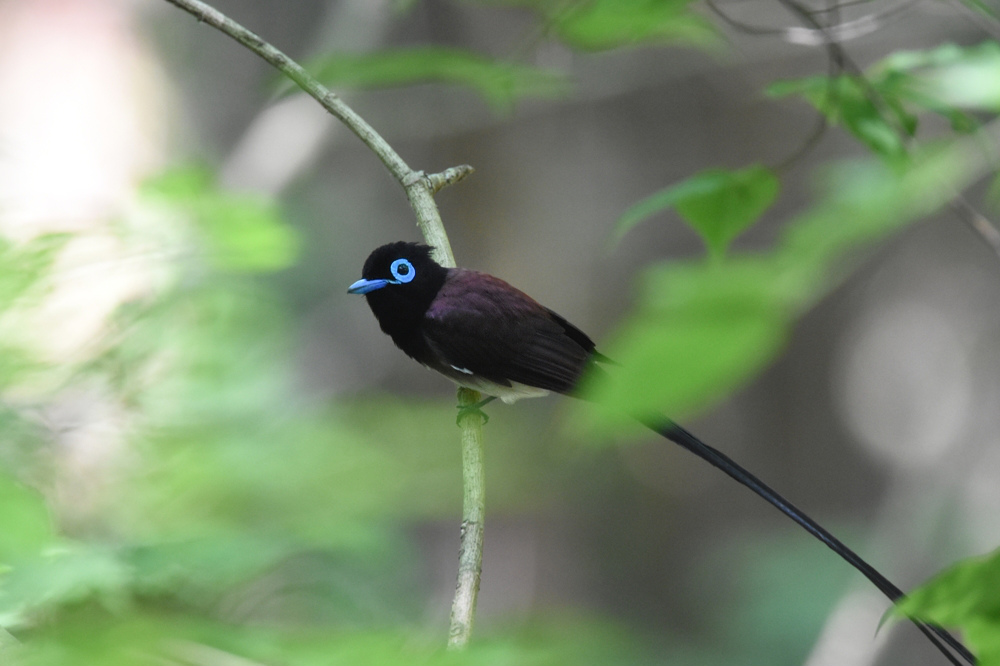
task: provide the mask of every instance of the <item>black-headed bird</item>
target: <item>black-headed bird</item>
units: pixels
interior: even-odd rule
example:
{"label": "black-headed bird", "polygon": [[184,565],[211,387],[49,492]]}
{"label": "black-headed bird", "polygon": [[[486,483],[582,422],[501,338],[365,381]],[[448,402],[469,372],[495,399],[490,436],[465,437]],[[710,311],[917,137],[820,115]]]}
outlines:
{"label": "black-headed bird", "polygon": [[[478,408],[496,397],[509,404],[521,398],[542,396],[552,392],[573,396],[584,374],[605,372],[599,367],[610,361],[596,351],[594,342],[576,326],[501,279],[469,269],[444,267],[432,260],[430,246],[400,241],[377,247],[364,262],[361,279],[349,286],[348,293],[364,295],[383,332],[407,355],[458,384],[490,396],[473,408]],[[712,464],[769,502],[852,565],[894,603],[904,595],[902,591],[823,527],[720,451],[713,448],[667,418],[635,417],[647,427]],[[942,628],[914,619],[914,623],[955,666],[960,664],[955,655],[974,665],[975,659],[966,648]]]}

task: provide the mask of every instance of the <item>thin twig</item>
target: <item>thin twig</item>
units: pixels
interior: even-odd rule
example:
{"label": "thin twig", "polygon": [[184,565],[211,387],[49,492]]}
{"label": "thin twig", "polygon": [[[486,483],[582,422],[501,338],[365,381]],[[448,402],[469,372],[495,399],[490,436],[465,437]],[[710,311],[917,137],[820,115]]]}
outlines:
{"label": "thin twig", "polygon": [[789,12],[798,17],[812,29],[822,34],[824,38],[821,42],[828,53],[830,58],[835,61],[839,69],[849,74],[884,121],[905,141],[908,135],[896,116],[889,107],[878,90],[874,88],[865,75],[864,71],[848,54],[839,40],[811,13],[795,0],[778,0]]}
{"label": "thin twig", "polygon": [[[753,25],[734,18],[724,10],[713,0],[706,0],[706,4],[721,20],[735,29],[745,34],[775,36],[787,42],[800,45],[813,46],[826,45],[830,39],[840,43],[860,38],[878,30],[884,25],[885,19],[911,9],[920,0],[907,0],[882,11],[868,14],[853,20],[833,23],[827,26],[816,25],[811,27],[791,26],[774,27]],[[816,10],[808,10],[799,6],[800,11],[814,18],[816,14],[838,11],[842,4],[835,9],[827,8]]]}
{"label": "thin twig", "polygon": [[[797,149],[773,168],[776,173],[782,173],[810,153],[821,141],[829,127],[829,121],[825,113],[818,109],[816,123],[813,130]],[[825,97],[824,106],[830,108],[836,105],[837,89],[837,81],[843,70],[844,64],[842,58],[836,58],[834,53],[828,50],[828,64],[827,83],[824,93]],[[829,0],[828,12],[830,17],[830,21],[835,23],[840,19],[839,6],[833,0]]]}
{"label": "thin twig", "polygon": [[878,0],[844,0],[843,2],[835,3],[828,3],[827,6],[815,8],[810,10],[812,14],[816,15],[834,12],[838,13],[847,8],[876,2]]}
{"label": "thin twig", "polygon": [[963,195],[959,194],[950,202],[949,206],[956,215],[973,229],[1000,259],[1000,232],[985,215],[973,206]]}
{"label": "thin twig", "polygon": [[774,36],[783,34],[787,29],[783,27],[777,28],[773,27],[757,26],[743,22],[733,17],[725,11],[713,0],[705,0],[707,7],[725,23],[742,33],[754,35],[769,35]]}
{"label": "thin twig", "polygon": [[442,172],[426,176],[431,190],[432,194],[436,193],[445,187],[452,185],[472,174],[475,170],[471,165],[460,165],[458,166],[449,168]]}
{"label": "thin twig", "polygon": [[[920,0],[908,0],[879,12],[874,12],[852,20],[832,23],[822,29],[797,27],[789,28],[785,38],[791,43],[813,46],[817,46],[824,43],[824,33],[839,43],[842,43],[863,37],[881,29],[887,19],[911,10]],[[814,15],[819,12],[806,10],[809,14]],[[825,12],[837,11],[829,9]]]}
{"label": "thin twig", "polygon": [[[433,197],[435,192],[471,173],[471,168],[464,165],[429,177],[411,168],[374,129],[335,94],[324,86],[297,63],[272,45],[212,7],[198,0],[166,0],[203,22],[219,30],[248,48],[287,76],[335,117],[341,121],[373,151],[404,189],[416,216],[418,225],[427,243],[435,248],[435,260],[443,266],[452,267],[456,265],[447,235]],[[449,636],[449,647],[462,647],[468,642],[473,624],[480,573],[483,536],[484,494],[482,448],[482,418],[473,414],[459,420],[462,431],[464,497],[465,504],[461,545],[461,565],[452,616],[452,629]],[[457,396],[463,405],[475,393],[460,388]]]}
{"label": "thin twig", "polygon": [[952,0],[949,4],[955,8],[964,16],[993,38],[994,39],[1000,40],[1000,13],[989,10],[988,5],[983,6],[985,13],[970,6],[961,0]]}
{"label": "thin twig", "polygon": [[[831,58],[835,58],[860,86],[866,97],[880,115],[906,143],[909,135],[900,124],[898,118],[889,108],[882,96],[868,81],[862,69],[847,53],[838,41],[828,34],[825,45]],[[959,193],[948,205],[965,223],[969,225],[994,252],[1000,259],[1000,233],[986,217],[976,209]],[[825,27],[820,24],[814,15],[803,7],[795,0],[778,0],[787,9],[815,29],[824,31]]]}
{"label": "thin twig", "polygon": [[530,27],[527,35],[522,38],[521,42],[512,49],[506,60],[510,62],[514,62],[522,59],[543,39],[547,37],[555,26],[572,12],[578,10],[580,3],[576,0],[565,0],[562,4],[550,7],[547,11],[543,21],[540,21],[539,25]]}
{"label": "thin twig", "polygon": [[827,118],[823,113],[817,112],[814,126],[810,133],[794,151],[772,167],[770,169],[777,174],[781,174],[785,172],[815,149],[825,135],[829,125]]}

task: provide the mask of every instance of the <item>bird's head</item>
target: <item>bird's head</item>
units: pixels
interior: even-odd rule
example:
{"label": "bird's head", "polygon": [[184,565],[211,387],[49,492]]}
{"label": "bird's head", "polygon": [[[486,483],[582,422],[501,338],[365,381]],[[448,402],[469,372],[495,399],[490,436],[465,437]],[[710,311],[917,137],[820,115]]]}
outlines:
{"label": "bird's head", "polygon": [[432,248],[426,245],[399,241],[384,245],[374,250],[366,260],[362,270],[362,278],[349,286],[348,293],[365,295],[369,305],[384,331],[392,335],[397,327],[411,324],[422,317],[442,286],[448,270],[436,263],[431,257]]}

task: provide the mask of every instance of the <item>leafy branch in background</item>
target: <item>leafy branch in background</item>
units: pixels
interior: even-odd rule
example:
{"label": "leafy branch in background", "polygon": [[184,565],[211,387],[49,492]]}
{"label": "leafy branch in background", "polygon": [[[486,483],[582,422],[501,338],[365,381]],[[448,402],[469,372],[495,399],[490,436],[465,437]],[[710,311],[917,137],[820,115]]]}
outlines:
{"label": "leafy branch in background", "polygon": [[[995,81],[1000,80],[1000,44],[992,40],[969,48],[948,44],[927,50],[896,52],[863,72],[835,39],[836,27],[819,22],[818,13],[789,0],[782,3],[820,34],[831,61],[830,74],[774,83],[767,91],[774,98],[800,95],[822,113],[824,127],[841,125],[875,156],[871,162],[850,164],[828,173],[828,193],[810,210],[792,219],[774,248],[761,252],[724,254],[732,240],[764,215],[777,194],[776,174],[758,165],[735,171],[710,169],[670,186],[633,206],[618,219],[617,239],[641,221],[672,209],[702,237],[710,253],[706,261],[664,265],[648,270],[636,315],[621,327],[608,352],[624,365],[614,384],[595,384],[591,394],[602,407],[597,421],[605,426],[622,427],[614,409],[667,410],[681,414],[705,408],[766,367],[780,352],[796,319],[843,277],[845,260],[903,227],[939,210],[951,208],[1000,256],[1000,231],[960,193],[974,183],[995,175],[1000,137],[1000,102]],[[995,624],[996,598],[982,599],[985,590],[995,589],[995,558],[957,565],[900,606],[901,612],[963,630],[982,664],[1000,664]],[[936,131],[929,140],[920,140],[918,131],[928,115],[946,119],[950,132]],[[757,30],[732,20],[713,2],[710,6],[736,28],[753,33],[786,34],[783,29]],[[811,149],[820,133],[805,142]]]}
{"label": "leafy branch in background", "polygon": [[667,0],[660,2],[650,2],[646,0],[599,0],[584,2],[564,2],[560,0],[544,0],[528,4],[545,17],[547,27],[552,35],[569,45],[582,50],[596,51],[651,44],[710,46],[717,43],[718,35],[711,23],[692,10],[693,0]]}
{"label": "leafy branch in background", "polygon": [[[295,263],[301,242],[274,201],[221,191],[205,167],[171,169],[140,188],[142,212],[167,217],[168,236],[155,241],[164,267],[153,293],[121,306],[104,337],[74,367],[54,369],[30,351],[32,330],[13,324],[44,295],[65,236],[42,237],[23,245],[0,243],[0,469],[4,529],[0,551],[0,662],[45,663],[130,664],[153,646],[171,645],[169,658],[184,664],[211,663],[213,649],[266,663],[519,663],[652,662],[636,637],[600,618],[554,618],[526,630],[483,636],[461,655],[446,652],[416,629],[424,622],[414,604],[412,559],[398,525],[409,519],[452,516],[457,489],[450,408],[385,400],[320,408],[295,401],[291,365],[293,343],[283,303],[257,278]],[[778,356],[797,318],[833,288],[864,253],[898,230],[954,201],[989,243],[991,224],[970,202],[954,196],[994,170],[999,59],[996,42],[895,53],[862,72],[843,47],[860,25],[838,20],[841,8],[811,9],[786,1],[802,25],[759,32],[810,43],[829,53],[829,74],[771,85],[772,98],[802,97],[821,114],[822,127],[783,164],[707,170],[665,188],[627,210],[613,233],[617,238],[673,209],[706,243],[705,259],[654,264],[644,275],[636,313],[613,334],[608,353],[622,363],[621,383],[593,388],[612,410],[580,416],[616,430],[615,407],[681,414],[704,409],[745,383]],[[497,111],[509,111],[520,99],[571,94],[566,75],[471,51],[428,46],[363,54],[328,53],[313,59],[307,71],[248,32],[241,38],[356,129],[405,188],[432,244],[447,249],[433,206],[434,179],[413,171],[318,82],[360,88],[432,83],[467,87]],[[131,456],[94,525],[68,525],[54,488],[61,482],[46,455],[56,438],[39,415],[45,403],[80,384],[100,387],[126,415]],[[718,32],[690,1],[516,1],[537,16],[529,45],[551,38],[582,52],[682,44],[719,48]],[[964,563],[909,598],[900,611],[963,628],[985,666],[1000,663],[995,650],[995,558]],[[773,247],[747,252],[738,241],[778,200],[781,177],[833,126],[843,127],[874,157],[827,169],[825,190],[816,204],[794,215]],[[491,475],[523,476],[525,449],[491,452]],[[994,29],[997,17],[989,5],[971,0],[966,5]],[[876,30],[890,17],[878,15],[864,30]],[[224,16],[208,11],[203,20],[224,25]]]}
{"label": "leafy branch in background", "polygon": [[[909,223],[944,206],[959,189],[986,169],[979,147],[971,140],[916,158],[903,173],[877,163],[848,163],[830,175],[829,191],[817,206],[790,221],[776,246],[767,252],[731,253],[722,260],[672,262],[647,270],[636,314],[621,327],[610,343],[610,355],[623,365],[612,381],[593,386],[593,396],[607,425],[624,423],[616,413],[629,407],[655,414],[666,407],[673,413],[688,414],[719,399],[766,367],[780,352],[796,319],[843,278],[846,255],[872,245]],[[692,224],[710,243],[715,230]]]}
{"label": "leafy branch in background", "polygon": [[519,101],[528,97],[556,97],[565,95],[568,87],[567,79],[561,73],[513,63],[498,62],[468,51],[439,47],[417,47],[365,54],[330,53],[306,64],[306,68],[321,82],[329,86],[361,89],[434,82],[464,86],[478,93],[497,111],[508,111]]}
{"label": "leafy branch in background", "polygon": [[981,664],[1000,664],[1000,604],[995,593],[1000,585],[1000,550],[986,556],[968,559],[949,568],[912,593],[896,607],[895,612],[899,615],[925,618],[942,625],[961,627],[971,645],[976,646]]}
{"label": "leafy branch in background", "polygon": [[[942,83],[968,68],[981,77],[983,67],[1000,77],[999,47],[993,42],[966,49],[948,45],[922,53],[898,52],[876,66],[864,83],[849,75],[819,76],[771,85],[769,93],[776,97],[800,94],[818,109],[830,125],[841,124],[883,163],[848,164],[828,174],[829,192],[814,208],[791,220],[778,244],[770,251],[726,255],[730,243],[763,215],[778,196],[778,174],[764,166],[753,166],[738,170],[709,169],[646,198],[621,215],[615,231],[618,239],[643,220],[672,209],[705,240],[709,261],[666,265],[648,272],[637,315],[620,330],[610,354],[623,362],[620,386],[596,387],[599,401],[621,410],[629,404],[653,412],[667,404],[671,413],[687,413],[717,400],[761,370],[779,354],[794,322],[843,276],[844,253],[869,247],[900,228],[952,203],[956,194],[992,170],[997,128],[981,128]],[[956,138],[938,137],[926,148],[913,147],[921,113],[948,118]],[[966,89],[961,99],[989,110],[988,101]]]}

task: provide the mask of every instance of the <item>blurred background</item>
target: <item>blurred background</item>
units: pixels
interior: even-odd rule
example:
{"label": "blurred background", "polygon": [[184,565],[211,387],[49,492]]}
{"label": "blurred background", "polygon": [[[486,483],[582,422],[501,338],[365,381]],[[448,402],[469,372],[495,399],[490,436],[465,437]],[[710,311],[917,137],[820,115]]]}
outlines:
{"label": "blurred background", "polygon": [[[401,663],[580,664],[938,664],[944,661],[910,624],[878,625],[888,605],[860,575],[770,507],[697,458],[634,430],[589,426],[596,417],[558,397],[487,408],[487,545],[474,646],[464,655],[443,653],[458,553],[462,475],[453,386],[395,350],[362,299],[345,294],[371,249],[387,241],[420,239],[403,192],[373,155],[311,99],[291,92],[262,59],[168,3],[154,0],[1,0],[0,22],[0,662],[20,664],[382,664]],[[765,95],[771,83],[828,73],[824,36],[775,0],[741,0],[717,6],[673,2],[655,30],[605,42],[561,23],[575,3],[352,0],[217,0],[212,5],[319,73],[415,168],[431,172],[467,162],[477,173],[436,196],[459,264],[500,276],[580,326],[614,357],[631,359],[627,342],[655,306],[664,276],[712,265],[700,235],[667,209],[616,237],[616,221],[637,201],[707,168],[775,167],[781,190],[759,221],[735,240],[728,256],[759,258],[787,241],[788,229],[827,201],[834,163],[869,158],[872,149],[838,126],[814,140],[818,111],[801,99]],[[916,216],[824,260],[823,278],[784,312],[779,325],[709,387],[688,387],[728,352],[710,336],[675,374],[669,360],[650,366],[663,384],[688,390],[662,406],[705,440],[729,454],[838,535],[904,590],[958,559],[991,551],[1000,540],[997,429],[1000,258],[958,215]],[[983,43],[996,25],[962,4],[872,0],[836,9],[849,55],[863,69],[901,51]],[[526,69],[499,84],[486,72],[411,82],[393,60],[380,80],[358,55],[431,45]],[[591,20],[609,31],[626,8],[668,3],[595,3]],[[932,139],[948,139],[949,123],[931,120],[924,127]],[[979,173],[963,180],[980,197]],[[673,344],[656,328],[654,348]]]}

